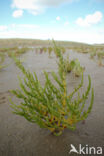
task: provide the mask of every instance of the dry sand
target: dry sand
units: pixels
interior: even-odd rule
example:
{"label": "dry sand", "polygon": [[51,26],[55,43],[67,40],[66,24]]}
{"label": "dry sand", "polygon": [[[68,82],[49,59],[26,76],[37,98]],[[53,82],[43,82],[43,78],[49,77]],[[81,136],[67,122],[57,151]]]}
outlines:
{"label": "dry sand", "polygon": [[[62,135],[58,137],[51,135],[49,131],[44,129],[40,129],[36,124],[32,124],[27,121],[23,118],[19,116],[13,114],[9,104],[8,96],[12,96],[8,90],[18,88],[18,82],[17,75],[22,76],[21,72],[15,65],[10,58],[6,57],[6,62],[8,65],[11,61],[12,63],[0,72],[0,156],[68,156],[70,149],[70,144],[74,144],[76,148],[80,145],[78,144],[93,146],[95,147],[100,146],[104,148],[104,91],[104,67],[100,67],[93,61],[89,59],[89,55],[85,54],[79,54],[74,52],[70,52],[70,58],[78,58],[82,64],[86,69],[84,73],[85,87],[88,81],[87,77],[90,73],[92,80],[92,85],[94,88],[94,92],[95,96],[93,108],[92,112],[89,116],[84,124],[80,123],[77,126],[77,130],[73,131],[66,129]],[[53,70],[57,71],[56,59],[53,55],[51,59],[49,59],[47,54],[36,54],[35,50],[32,52],[28,52],[21,57],[25,58],[25,62],[23,63],[25,67],[31,69],[31,71],[36,71],[40,79],[41,83],[44,83],[44,79],[43,75],[42,70],[45,70],[49,72]],[[73,86],[79,83],[81,78],[74,78],[73,74],[68,74],[67,80],[69,89],[72,90]],[[13,97],[13,98],[16,104],[19,100]],[[77,154],[69,154],[72,156]],[[88,103],[85,104],[88,105]],[[103,153],[104,156],[104,150]]]}

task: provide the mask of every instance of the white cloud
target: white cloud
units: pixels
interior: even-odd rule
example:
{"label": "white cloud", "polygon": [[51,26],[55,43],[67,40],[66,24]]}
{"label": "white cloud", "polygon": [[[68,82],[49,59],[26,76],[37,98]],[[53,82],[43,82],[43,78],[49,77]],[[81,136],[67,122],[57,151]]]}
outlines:
{"label": "white cloud", "polygon": [[14,18],[18,18],[22,16],[23,14],[23,10],[18,10],[14,11],[12,15]]}
{"label": "white cloud", "polygon": [[16,28],[27,29],[34,29],[40,27],[38,25],[32,24],[16,24],[15,26]]}
{"label": "white cloud", "polygon": [[12,7],[16,7],[22,9],[37,9],[37,6],[47,6],[45,7],[50,6],[48,7],[55,6],[53,7],[58,6],[63,3],[68,2],[79,1],[77,0],[54,0],[48,1],[50,0],[43,0],[45,1],[41,0],[13,0],[13,2]]}
{"label": "white cloud", "polygon": [[5,25],[0,25],[0,31],[4,31],[7,30],[8,27]]}
{"label": "white cloud", "polygon": [[64,24],[65,26],[69,25],[69,22],[67,20]]}
{"label": "white cloud", "polygon": [[0,25],[0,32],[7,32],[13,30],[11,31],[15,31],[19,33],[23,32],[26,33],[27,31],[30,32],[34,31],[34,30],[39,28],[39,25],[31,24],[12,24],[10,25]]}
{"label": "white cloud", "polygon": [[79,0],[11,0],[13,1],[12,6],[14,8],[16,8],[22,10],[26,10],[35,15],[36,15],[44,11],[44,9],[46,9],[48,7],[56,7],[62,4],[63,3],[77,1]]}
{"label": "white cloud", "polygon": [[100,22],[103,16],[101,12],[100,11],[96,11],[94,14],[90,14],[85,17],[85,19],[84,19],[80,17],[76,20],[76,24],[80,26],[87,27],[93,25],[91,24],[96,24]]}
{"label": "white cloud", "polygon": [[57,15],[56,20],[59,21],[60,19],[59,15],[58,17]]}

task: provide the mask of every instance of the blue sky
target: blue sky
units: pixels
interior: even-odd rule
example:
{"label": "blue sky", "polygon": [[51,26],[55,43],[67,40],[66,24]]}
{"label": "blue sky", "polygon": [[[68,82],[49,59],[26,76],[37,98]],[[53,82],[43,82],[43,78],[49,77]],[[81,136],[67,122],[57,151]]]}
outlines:
{"label": "blue sky", "polygon": [[51,39],[53,38],[57,40],[62,40],[75,41],[89,43],[104,43],[104,0],[1,0],[0,3],[0,38],[24,38],[45,39]]}

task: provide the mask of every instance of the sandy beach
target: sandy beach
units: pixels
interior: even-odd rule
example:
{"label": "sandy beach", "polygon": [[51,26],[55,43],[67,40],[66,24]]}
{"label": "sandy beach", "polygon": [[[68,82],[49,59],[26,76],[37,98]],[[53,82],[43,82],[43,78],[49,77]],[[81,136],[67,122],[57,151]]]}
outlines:
{"label": "sandy beach", "polygon": [[[66,129],[62,135],[58,137],[52,135],[48,130],[39,128],[38,125],[30,123],[23,118],[12,113],[12,111],[8,97],[12,97],[15,103],[20,102],[12,95],[9,90],[18,88],[19,81],[16,75],[23,76],[20,70],[16,66],[13,61],[7,56],[5,60],[6,64],[11,64],[5,68],[0,71],[0,156],[69,156],[69,155],[73,156],[78,154],[69,153],[71,147],[70,146],[72,143],[77,149],[79,145],[87,146],[85,145],[97,147],[101,146],[104,151],[104,67],[99,67],[98,64],[90,59],[88,54],[85,54],[73,52],[67,50],[70,59],[78,58],[81,64],[81,65],[85,67],[84,78],[84,87],[86,87],[88,82],[88,75],[91,75],[92,85],[94,89],[94,95],[95,95],[93,107],[91,114],[89,115],[84,124],[82,122],[77,124],[77,130],[73,131]],[[33,72],[34,70],[37,74],[41,83],[44,84],[44,78],[42,70],[45,70],[50,73],[52,71],[58,72],[57,71],[56,57],[53,54],[50,59],[47,53],[36,53],[35,49],[32,51],[30,51],[22,55],[22,59],[24,59],[23,65],[28,69],[29,69]],[[73,87],[77,85],[80,82],[81,78],[75,78],[74,75],[69,73],[67,77],[67,83],[69,91],[73,90]],[[88,99],[86,106],[90,103]]]}

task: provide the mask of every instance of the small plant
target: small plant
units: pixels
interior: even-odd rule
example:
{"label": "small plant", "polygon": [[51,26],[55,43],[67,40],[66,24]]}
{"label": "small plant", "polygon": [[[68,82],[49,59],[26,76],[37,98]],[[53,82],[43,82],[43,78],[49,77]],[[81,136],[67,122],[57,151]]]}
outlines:
{"label": "small plant", "polygon": [[94,59],[94,58],[96,55],[96,51],[92,51],[90,54],[90,58],[93,59]]}
{"label": "small plant", "polygon": [[21,49],[17,49],[15,52],[15,55],[17,56],[21,56],[20,55],[25,53],[30,49],[28,48],[19,48]]}
{"label": "small plant", "polygon": [[46,54],[47,51],[47,47],[43,47],[43,50]]}
{"label": "small plant", "polygon": [[104,66],[102,62],[102,60],[104,56],[104,52],[99,52],[97,53],[98,61],[99,66]]}
{"label": "small plant", "polygon": [[63,54],[67,51],[66,50],[64,47],[61,47],[61,50]]}
{"label": "small plant", "polygon": [[50,58],[53,48],[52,47],[48,47],[48,50],[49,56]]}
{"label": "small plant", "polygon": [[[58,59],[58,64],[59,66],[58,71],[58,75],[54,72],[51,73],[51,75],[57,84],[52,83],[47,72],[44,72],[45,79],[45,83],[44,86],[42,86],[35,72],[33,74],[29,71],[27,71],[21,63],[15,58],[16,63],[19,68],[20,68],[24,75],[24,82],[19,78],[21,90],[17,89],[16,90],[12,90],[12,93],[18,98],[22,99],[22,102],[19,104],[14,104],[11,100],[11,106],[13,109],[15,114],[25,117],[28,121],[34,123],[38,124],[41,128],[45,128],[50,130],[53,134],[57,136],[61,134],[65,128],[74,129],[76,128],[76,124],[82,120],[85,120],[88,116],[91,111],[93,103],[94,95],[93,90],[92,88],[91,95],[91,101],[89,107],[86,109],[84,109],[86,101],[90,92],[91,88],[91,81],[90,76],[88,77],[89,83],[86,91],[81,95],[80,94],[79,90],[83,85],[83,75],[82,78],[81,83],[75,88],[73,92],[69,94],[67,91],[66,72],[64,60],[61,50],[54,44],[54,48],[57,53]],[[78,95],[75,99],[74,96],[77,92],[79,94]]]}
{"label": "small plant", "polygon": [[43,48],[40,48],[40,54],[42,54],[44,50]]}
{"label": "small plant", "polygon": [[83,71],[84,73],[85,68],[81,66],[79,61],[77,60],[79,59],[75,59],[74,62],[73,72],[77,78],[78,77],[81,75],[82,75]]}
{"label": "small plant", "polygon": [[11,51],[8,51],[8,56],[11,57],[12,57],[12,53],[13,54],[18,57],[19,56],[20,56],[25,53],[30,49],[28,48],[12,48]]}
{"label": "small plant", "polygon": [[84,71],[84,67],[81,66],[79,61],[77,60],[79,59],[71,60],[69,63],[69,57],[67,57],[67,61],[66,59],[65,64],[66,72],[71,72],[72,71],[75,75],[75,76],[79,77],[81,74],[82,76],[82,74]]}
{"label": "small plant", "polygon": [[69,55],[68,55],[66,60],[64,61],[65,65],[66,72],[71,72],[72,71],[72,67],[73,67],[71,62],[73,61],[69,62]]}

